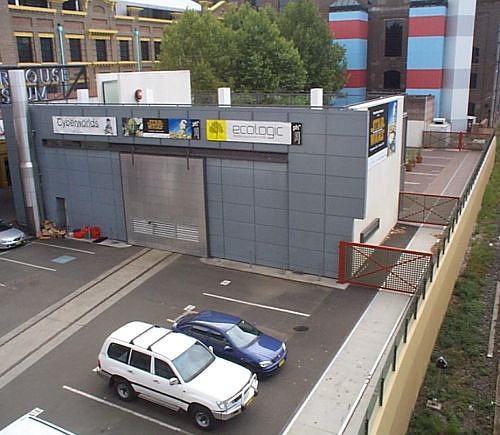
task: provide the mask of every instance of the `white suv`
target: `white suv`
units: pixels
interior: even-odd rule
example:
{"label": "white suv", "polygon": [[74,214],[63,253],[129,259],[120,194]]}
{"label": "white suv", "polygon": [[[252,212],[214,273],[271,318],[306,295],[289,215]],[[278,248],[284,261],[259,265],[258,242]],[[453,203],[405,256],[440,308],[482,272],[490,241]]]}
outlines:
{"label": "white suv", "polygon": [[204,430],[209,430],[213,427],[214,419],[227,420],[237,415],[250,405],[257,394],[258,383],[256,375],[243,367],[215,356],[211,350],[194,338],[162,327],[135,320],[119,328],[106,339],[98,356],[98,366],[94,371],[109,380],[119,398],[126,401],[134,399],[137,395],[175,410],[183,410],[189,413],[198,427]]}

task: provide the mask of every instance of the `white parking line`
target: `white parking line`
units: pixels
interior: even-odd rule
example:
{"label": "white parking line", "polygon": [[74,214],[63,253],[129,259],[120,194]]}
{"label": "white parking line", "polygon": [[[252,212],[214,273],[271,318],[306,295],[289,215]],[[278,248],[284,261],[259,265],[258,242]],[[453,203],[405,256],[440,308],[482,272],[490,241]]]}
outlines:
{"label": "white parking line", "polygon": [[61,388],[87,398],[119,410],[130,414],[156,424],[160,426],[165,427],[174,431],[189,435],[193,435],[193,434],[182,429],[168,424],[156,419],[140,413],[131,410],[119,405],[113,403],[90,394],[65,385]]}
{"label": "white parking line", "polygon": [[238,303],[267,309],[276,311],[283,312],[305,317],[309,317],[311,315],[296,311],[275,307],[254,303],[235,299],[209,293],[203,292],[205,293],[201,293],[206,296],[225,300]]}
{"label": "white parking line", "polygon": [[4,261],[11,262],[27,266],[55,272],[57,270],[55,269],[36,265],[19,261],[5,258],[0,257],[0,261]]}
{"label": "white parking line", "polygon": [[35,244],[44,246],[48,246],[61,249],[84,253],[93,255],[96,253],[95,252],[83,250],[75,248],[68,247],[56,245],[48,243],[44,243],[38,242],[35,241],[30,244]]}
{"label": "white parking line", "polygon": [[421,175],[430,176],[434,176],[437,174],[435,173],[418,172],[412,172],[414,171],[410,172],[410,174],[415,175]]}

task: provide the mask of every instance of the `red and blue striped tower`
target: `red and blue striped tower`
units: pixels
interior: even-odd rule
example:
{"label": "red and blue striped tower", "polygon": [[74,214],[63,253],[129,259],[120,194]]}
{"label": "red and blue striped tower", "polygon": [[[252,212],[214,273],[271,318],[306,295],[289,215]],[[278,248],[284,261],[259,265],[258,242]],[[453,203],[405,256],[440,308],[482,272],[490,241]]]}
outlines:
{"label": "red and blue striped tower", "polygon": [[347,69],[347,83],[342,91],[346,97],[335,101],[335,105],[351,104],[360,102],[366,100],[367,79],[368,13],[366,7],[362,5],[356,0],[337,0],[332,3],[329,10],[329,26],[330,32],[335,41],[344,47],[346,51]]}
{"label": "red and blue striped tower", "polygon": [[412,0],[409,9],[408,32],[407,66],[406,87],[406,93],[413,95],[435,95],[435,116],[440,116],[440,108],[443,84],[443,78],[447,11],[446,0]]}

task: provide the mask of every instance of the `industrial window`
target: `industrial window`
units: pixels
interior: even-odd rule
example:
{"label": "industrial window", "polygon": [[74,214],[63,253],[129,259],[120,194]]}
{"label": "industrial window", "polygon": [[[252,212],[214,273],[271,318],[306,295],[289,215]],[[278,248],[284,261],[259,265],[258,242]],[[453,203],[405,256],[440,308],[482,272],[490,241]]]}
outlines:
{"label": "industrial window", "polygon": [[63,9],[66,10],[81,11],[79,3],[79,0],[65,0],[65,1],[63,4]]}
{"label": "industrial window", "polygon": [[8,3],[12,5],[21,6],[37,7],[46,8],[48,7],[48,3],[47,0],[9,0]]}
{"label": "industrial window", "polygon": [[148,8],[144,8],[140,11],[139,15],[140,17],[151,18],[159,19],[170,20],[173,18],[172,13],[169,11],[157,9]]}
{"label": "industrial window", "polygon": [[142,60],[151,60],[150,56],[149,45],[149,41],[141,41],[141,56]]}
{"label": "industrial window", "polygon": [[127,40],[119,40],[119,44],[120,60],[123,61],[128,61],[130,60],[130,56],[129,41]]}
{"label": "industrial window", "polygon": [[472,56],[472,63],[475,64],[479,63],[480,48],[478,47],[473,47]]}
{"label": "industrial window", "polygon": [[53,38],[42,37],[41,39],[40,37],[41,53],[41,58],[42,62],[54,62],[55,60],[54,55],[54,51]]}
{"label": "industrial window", "polygon": [[159,60],[160,58],[161,46],[161,42],[159,41],[154,41],[154,56],[155,60]]}
{"label": "industrial window", "polygon": [[70,55],[71,61],[75,62],[79,62],[82,61],[82,56],[81,41],[80,39],[76,39],[71,38],[69,41]]}
{"label": "industrial window", "polygon": [[96,54],[96,60],[99,61],[106,61],[107,59],[107,53],[106,40],[102,39],[97,39],[95,40]]}
{"label": "industrial window", "polygon": [[385,20],[385,57],[400,57],[402,54],[402,43],[403,25],[401,20]]}
{"label": "industrial window", "polygon": [[384,89],[397,89],[399,90],[401,86],[401,75],[399,71],[393,70],[389,70],[384,72]]}
{"label": "industrial window", "polygon": [[470,76],[470,89],[475,89],[477,86],[477,73],[471,73]]}
{"label": "industrial window", "polygon": [[18,54],[19,62],[22,63],[29,63],[34,61],[33,51],[32,44],[32,38],[28,36],[17,36],[16,38]]}

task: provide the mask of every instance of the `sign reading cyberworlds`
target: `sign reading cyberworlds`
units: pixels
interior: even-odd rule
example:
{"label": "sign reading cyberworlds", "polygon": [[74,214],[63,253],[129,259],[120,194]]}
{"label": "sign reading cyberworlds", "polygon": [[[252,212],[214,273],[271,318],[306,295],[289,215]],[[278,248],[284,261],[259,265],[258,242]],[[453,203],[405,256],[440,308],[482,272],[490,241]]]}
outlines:
{"label": "sign reading cyberworlds", "polygon": [[[61,85],[69,82],[69,73],[68,68],[62,67],[44,67],[42,68],[29,68],[24,70],[24,74],[26,83],[28,100],[30,102],[41,101],[45,101],[49,100],[49,86]],[[0,71],[0,102],[6,104],[11,104],[10,88],[8,70],[4,69]]]}
{"label": "sign reading cyberworlds", "polygon": [[213,141],[251,142],[256,143],[279,144],[292,145],[301,145],[302,141],[302,123],[297,123],[275,122],[253,121],[225,120],[206,120],[207,140]]}
{"label": "sign reading cyberworlds", "polygon": [[67,134],[90,135],[117,136],[116,118],[112,117],[97,117],[75,116],[52,116],[53,132],[57,134]]}

